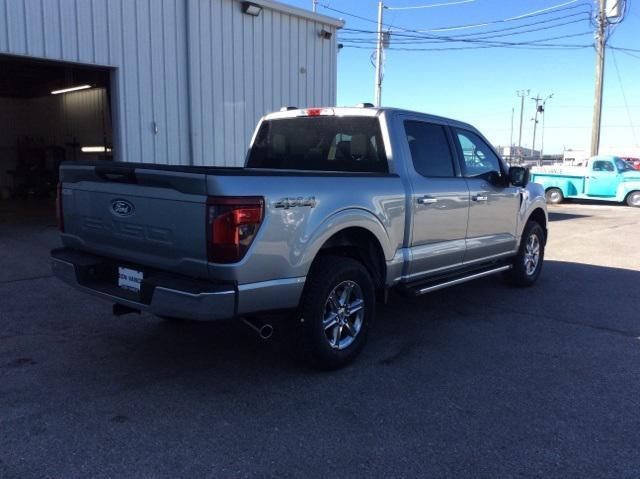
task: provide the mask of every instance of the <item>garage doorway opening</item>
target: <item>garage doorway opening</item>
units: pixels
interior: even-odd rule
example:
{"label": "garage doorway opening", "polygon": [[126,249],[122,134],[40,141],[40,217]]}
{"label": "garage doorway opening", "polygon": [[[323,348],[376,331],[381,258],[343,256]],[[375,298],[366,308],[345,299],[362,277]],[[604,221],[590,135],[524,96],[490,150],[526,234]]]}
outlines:
{"label": "garage doorway opening", "polygon": [[31,213],[45,213],[50,218],[53,213],[59,165],[63,161],[86,160],[113,160],[113,131],[111,109],[111,70],[105,68],[0,55],[0,164],[0,213],[7,221],[7,215],[23,218]]}

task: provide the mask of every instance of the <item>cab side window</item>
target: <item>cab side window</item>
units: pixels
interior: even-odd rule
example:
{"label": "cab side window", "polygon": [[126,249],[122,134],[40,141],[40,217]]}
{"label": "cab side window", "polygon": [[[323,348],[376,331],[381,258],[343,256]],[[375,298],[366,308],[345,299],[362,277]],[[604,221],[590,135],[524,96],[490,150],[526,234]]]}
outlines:
{"label": "cab side window", "polygon": [[595,171],[604,172],[614,172],[614,167],[612,163],[608,161],[604,161],[598,160],[600,161],[594,161],[592,170],[595,172]]}
{"label": "cab side window", "polygon": [[492,171],[502,174],[500,159],[496,155],[485,141],[473,132],[457,128],[454,128],[455,135],[458,141],[463,157],[462,168],[463,166],[463,175],[468,178],[482,175]]}
{"label": "cab side window", "polygon": [[454,177],[455,173],[452,154],[446,132],[443,126],[435,124],[418,121],[410,121],[408,120],[404,122],[406,136],[408,142],[412,160],[416,172],[425,177]]}

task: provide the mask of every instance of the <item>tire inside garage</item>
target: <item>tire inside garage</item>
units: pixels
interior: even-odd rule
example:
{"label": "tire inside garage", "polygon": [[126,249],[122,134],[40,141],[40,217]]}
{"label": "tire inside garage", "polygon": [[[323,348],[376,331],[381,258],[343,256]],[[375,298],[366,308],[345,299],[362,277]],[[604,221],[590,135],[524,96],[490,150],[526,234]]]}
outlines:
{"label": "tire inside garage", "polygon": [[110,69],[66,63],[45,61],[0,55],[0,162],[0,242],[3,252],[3,270],[0,274],[0,282],[13,278],[30,277],[48,274],[48,250],[58,242],[56,225],[55,202],[59,166],[62,161],[95,160],[112,160],[114,155],[111,112]]}

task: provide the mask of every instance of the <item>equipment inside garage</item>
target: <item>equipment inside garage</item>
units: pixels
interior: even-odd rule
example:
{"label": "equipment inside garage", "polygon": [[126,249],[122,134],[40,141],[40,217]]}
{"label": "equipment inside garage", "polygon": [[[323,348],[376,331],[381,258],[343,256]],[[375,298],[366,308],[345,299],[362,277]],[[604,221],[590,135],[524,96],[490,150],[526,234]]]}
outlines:
{"label": "equipment inside garage", "polygon": [[67,63],[45,61],[0,55],[0,161],[0,200],[53,200],[58,179],[58,169],[60,162],[70,160],[112,160],[112,121],[110,107],[110,70]]}

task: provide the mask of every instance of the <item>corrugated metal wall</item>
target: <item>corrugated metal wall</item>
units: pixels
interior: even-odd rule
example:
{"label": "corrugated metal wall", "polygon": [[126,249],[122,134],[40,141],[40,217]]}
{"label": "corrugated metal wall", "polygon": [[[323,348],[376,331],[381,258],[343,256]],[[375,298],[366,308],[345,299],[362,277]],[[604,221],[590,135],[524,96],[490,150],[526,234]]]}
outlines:
{"label": "corrugated metal wall", "polygon": [[[334,106],[336,95],[336,52],[335,27],[330,28],[314,21],[267,9],[256,17],[243,14],[236,3],[225,0],[188,0],[189,34],[190,86],[194,100],[191,111],[191,124],[194,164],[209,164],[211,156],[219,165],[238,166],[242,164],[251,133],[258,119],[266,113],[286,105],[305,106],[318,105]],[[324,28],[333,32],[331,40],[319,39],[319,32]]]}
{"label": "corrugated metal wall", "polygon": [[[285,105],[334,105],[336,96],[336,27],[270,8],[267,1],[260,16],[254,17],[242,13],[239,0],[0,0],[0,53],[19,55],[113,67],[115,155],[121,160],[179,164],[214,165],[241,165],[252,130],[261,115]],[[322,27],[334,33],[330,40],[323,40],[318,35]]]}

